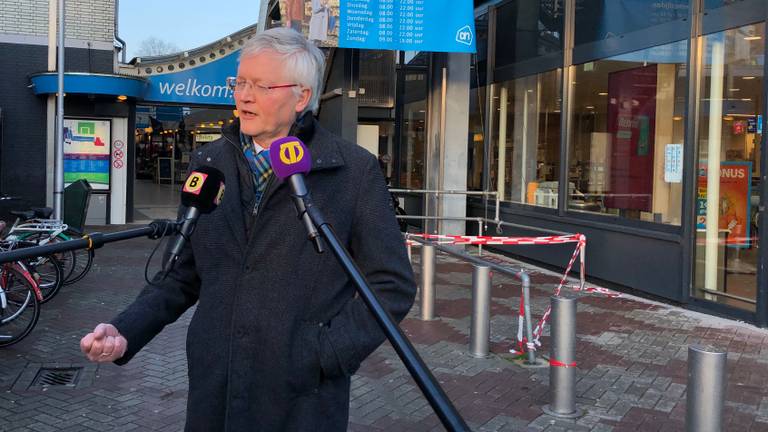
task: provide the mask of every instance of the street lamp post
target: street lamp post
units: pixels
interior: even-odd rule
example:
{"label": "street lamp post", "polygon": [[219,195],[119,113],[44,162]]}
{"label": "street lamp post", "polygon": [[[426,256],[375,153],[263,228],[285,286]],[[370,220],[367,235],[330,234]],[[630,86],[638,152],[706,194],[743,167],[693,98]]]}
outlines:
{"label": "street lamp post", "polygon": [[63,141],[64,119],[64,65],[65,43],[65,19],[64,0],[58,0],[58,30],[57,76],[58,82],[56,119],[54,151],[55,159],[54,186],[54,219],[63,220],[63,187],[64,183],[63,160]]}

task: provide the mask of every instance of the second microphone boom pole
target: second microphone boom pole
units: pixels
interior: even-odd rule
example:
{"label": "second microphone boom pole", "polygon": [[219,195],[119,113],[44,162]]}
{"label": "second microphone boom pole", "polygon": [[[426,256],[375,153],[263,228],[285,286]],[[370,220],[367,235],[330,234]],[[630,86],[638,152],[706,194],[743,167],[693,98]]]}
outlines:
{"label": "second microphone boom pole", "polygon": [[318,209],[314,207],[309,199],[308,193],[297,197],[303,204],[312,223],[317,227],[338,260],[356,286],[359,294],[379,324],[388,339],[446,429],[450,432],[470,430],[437,381],[405,335],[385,308],[368,284],[359,268],[339,240],[332,228],[326,221]]}
{"label": "second microphone boom pole", "polygon": [[0,264],[5,263],[63,252],[81,249],[95,249],[100,247],[107,243],[146,236],[152,239],[157,239],[163,236],[176,233],[177,224],[175,221],[165,220],[157,220],[145,227],[137,228],[109,233],[92,233],[80,239],[71,240],[36,246],[26,247],[3,252],[0,252]]}

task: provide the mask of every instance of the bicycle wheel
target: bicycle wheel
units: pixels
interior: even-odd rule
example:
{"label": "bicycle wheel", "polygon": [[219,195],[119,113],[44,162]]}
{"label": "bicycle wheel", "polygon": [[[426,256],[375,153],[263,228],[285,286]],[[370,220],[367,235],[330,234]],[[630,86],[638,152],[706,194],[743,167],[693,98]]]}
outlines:
{"label": "bicycle wheel", "polygon": [[40,303],[45,303],[56,295],[64,283],[63,272],[62,266],[54,256],[38,257],[25,261],[29,271],[35,279],[42,294],[42,300]]}
{"label": "bicycle wheel", "polygon": [[[64,278],[64,285],[70,285],[82,279],[89,271],[92,265],[95,254],[94,250],[82,249],[73,251],[75,259],[72,271],[68,276]],[[66,232],[59,235],[59,237],[65,240],[70,240],[74,238],[81,238],[83,234],[73,230],[67,230]]]}
{"label": "bicycle wheel", "polygon": [[[71,277],[77,265],[77,254],[73,251],[67,251],[54,254],[55,257],[61,265],[63,273],[63,280],[66,284],[67,279]],[[22,240],[39,244],[49,239],[50,235],[46,233],[31,233],[27,235],[21,235],[18,237]],[[51,242],[64,241],[70,239],[61,235],[49,240]]]}
{"label": "bicycle wheel", "polygon": [[21,340],[29,334],[34,327],[39,317],[40,304],[35,294],[32,280],[24,275],[21,269],[11,265],[4,265],[0,271],[0,347],[9,346]]}

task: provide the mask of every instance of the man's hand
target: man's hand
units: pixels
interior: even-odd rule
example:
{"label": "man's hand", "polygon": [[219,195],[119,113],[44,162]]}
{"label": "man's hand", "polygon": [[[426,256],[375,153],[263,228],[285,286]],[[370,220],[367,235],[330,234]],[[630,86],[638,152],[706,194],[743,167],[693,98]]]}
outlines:
{"label": "man's hand", "polygon": [[122,357],[127,349],[127,341],[113,325],[102,323],[97,325],[93,332],[88,334],[80,340],[80,346],[82,351],[90,361],[97,362],[112,362]]}

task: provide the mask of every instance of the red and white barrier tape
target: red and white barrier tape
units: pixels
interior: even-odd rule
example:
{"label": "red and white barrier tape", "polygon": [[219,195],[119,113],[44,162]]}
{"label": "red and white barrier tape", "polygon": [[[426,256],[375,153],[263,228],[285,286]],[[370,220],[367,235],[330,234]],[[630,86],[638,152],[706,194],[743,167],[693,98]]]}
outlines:
{"label": "red and white barrier tape", "polygon": [[[579,236],[579,242],[574,250],[570,260],[569,260],[559,284],[558,283],[554,293],[557,296],[559,296],[565,282],[568,278],[568,273],[570,273],[577,256],[580,254],[583,245],[586,245],[587,237],[581,234],[575,234]],[[541,317],[533,330],[533,344],[536,346],[541,346],[541,335],[544,331],[544,326],[549,318],[549,314],[552,313],[552,307],[547,305],[547,309]],[[518,342],[522,344],[522,340],[518,338]],[[524,303],[521,304],[525,307]]]}
{"label": "red and white barrier tape", "polygon": [[580,243],[580,238],[584,236],[580,234],[554,236],[532,237],[513,237],[491,236],[469,236],[451,235],[429,234],[424,233],[422,234],[408,234],[407,237],[418,237],[434,241],[439,244],[472,245],[543,245],[573,243]]}
{"label": "red and white barrier tape", "polygon": [[[532,237],[471,236],[428,234],[406,234],[406,243],[409,247],[422,244],[408,239],[410,237],[418,237],[433,241],[438,244],[471,245],[547,245],[573,243],[577,244],[563,275],[558,285],[554,291],[554,295],[559,296],[578,255],[580,257],[580,284],[573,287],[574,291],[595,292],[613,298],[620,297],[619,293],[604,288],[594,287],[585,288],[585,258],[586,236],[578,234],[554,236]],[[551,313],[551,307],[548,306],[545,312],[538,322],[533,331],[533,341],[527,341],[523,334],[525,307],[524,298],[521,293],[518,322],[518,330],[517,337],[519,351],[512,349],[512,353],[524,353],[524,349],[534,350],[541,345],[540,340],[545,325]]]}

